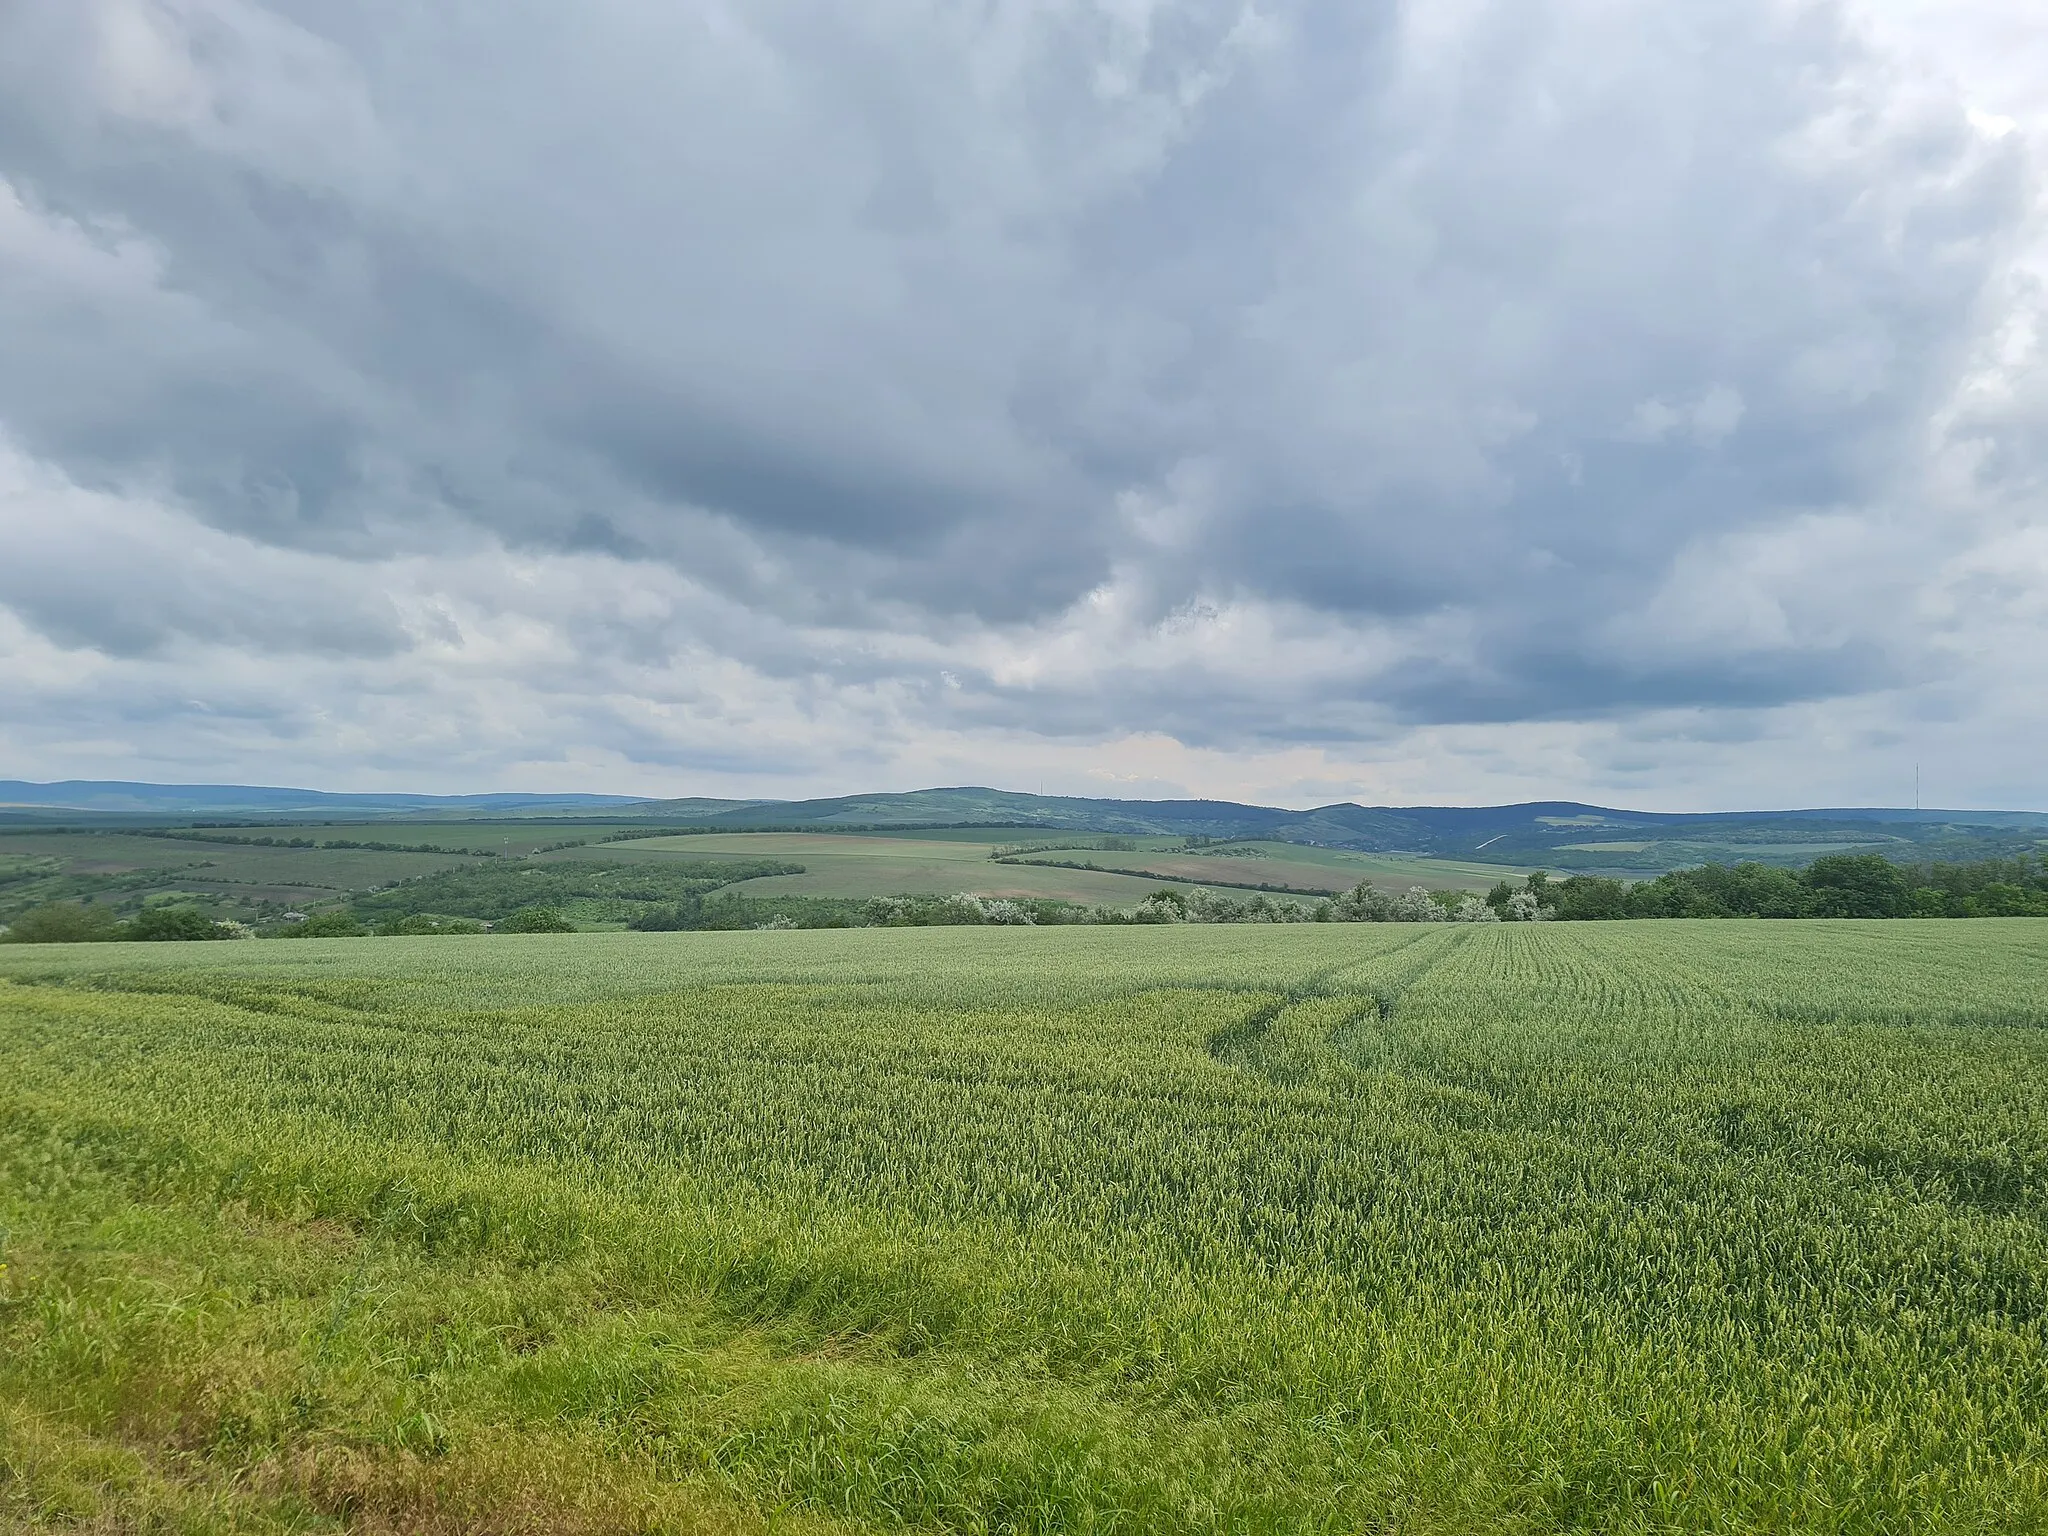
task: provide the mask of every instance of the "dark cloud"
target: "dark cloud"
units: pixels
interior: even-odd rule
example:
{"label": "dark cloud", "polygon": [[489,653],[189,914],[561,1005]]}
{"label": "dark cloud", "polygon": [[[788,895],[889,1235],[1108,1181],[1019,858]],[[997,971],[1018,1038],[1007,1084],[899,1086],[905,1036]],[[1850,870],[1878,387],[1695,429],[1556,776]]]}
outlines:
{"label": "dark cloud", "polygon": [[[598,0],[577,10],[259,0],[19,0],[0,15],[0,429],[48,495],[124,498],[208,531],[137,544],[158,582],[89,579],[86,549],[44,539],[0,591],[19,619],[65,648],[387,656],[452,646],[477,667],[543,629],[659,717],[770,679],[797,715],[848,721],[840,750],[929,729],[1081,738],[1147,730],[1214,747],[1388,741],[1413,725],[1614,720],[1667,708],[1745,712],[1867,697],[1955,672],[1933,623],[1873,611],[1987,535],[1953,500],[1929,509],[1948,422],[1974,433],[1970,493],[1996,500],[2040,462],[2040,412],[1971,395],[2036,203],[2023,135],[1989,133],[1831,8],[1752,0],[1630,11],[1573,0],[1448,6],[1085,5],[1002,12]],[[1841,518],[1869,528],[1867,561],[1798,531]],[[625,757],[675,763],[664,724],[620,736]],[[746,748],[709,744],[690,761],[757,761]]]}

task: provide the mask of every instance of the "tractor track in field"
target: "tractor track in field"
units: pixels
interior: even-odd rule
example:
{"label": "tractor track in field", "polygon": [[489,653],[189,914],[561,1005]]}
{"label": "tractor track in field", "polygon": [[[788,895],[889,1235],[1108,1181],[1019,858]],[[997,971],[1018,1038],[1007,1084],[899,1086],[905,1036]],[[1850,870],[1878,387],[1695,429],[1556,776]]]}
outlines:
{"label": "tractor track in field", "polygon": [[[1259,1065],[1259,1046],[1289,1010],[1310,1002],[1349,997],[1356,1001],[1328,1031],[1324,1044],[1334,1058],[1354,1065],[1343,1043],[1367,1022],[1391,1022],[1403,996],[1419,981],[1471,939],[1469,928],[1447,930],[1433,926],[1374,956],[1321,967],[1210,1036],[1208,1053],[1221,1063],[1271,1077],[1272,1073]],[[1385,974],[1371,977],[1364,986],[1333,985],[1333,978],[1366,967],[1386,967]]]}

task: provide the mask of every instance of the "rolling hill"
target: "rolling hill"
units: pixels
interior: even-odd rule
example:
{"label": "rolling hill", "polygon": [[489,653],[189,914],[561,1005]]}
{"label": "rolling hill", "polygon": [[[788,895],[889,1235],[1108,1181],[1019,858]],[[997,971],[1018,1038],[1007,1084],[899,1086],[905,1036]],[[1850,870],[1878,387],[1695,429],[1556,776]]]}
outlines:
{"label": "rolling hill", "polygon": [[[226,817],[388,819],[411,817],[520,816],[611,813],[649,803],[635,797],[593,794],[492,793],[450,796],[398,793],[343,793],[294,788],[212,784],[173,785],[141,782],[72,780],[47,783],[0,780],[0,811],[13,821],[77,817],[165,818]],[[667,801],[680,807],[695,804],[717,809],[744,807],[749,801]]]}
{"label": "rolling hill", "polygon": [[1007,826],[1048,833],[1266,840],[1364,852],[1401,853],[1563,869],[1645,873],[1709,861],[1751,858],[1794,865],[1830,851],[1879,851],[1905,858],[1979,858],[2048,848],[2048,812],[1832,808],[1710,813],[1643,812],[1564,801],[1485,807],[1380,807],[1341,803],[1300,811],[1211,800],[1134,801],[1050,796],[968,787],[717,807],[701,802],[653,802],[632,812],[711,829],[904,829],[916,827]]}
{"label": "rolling hill", "polygon": [[1710,813],[1647,812],[1560,801],[1483,807],[1328,805],[1303,811],[1202,799],[1144,801],[1040,795],[973,786],[799,800],[697,798],[662,800],[587,794],[352,794],[255,786],[76,781],[48,784],[0,780],[0,818],[17,824],[182,822],[225,818],[257,824],[325,818],[347,821],[588,818],[675,825],[679,831],[805,831],[863,833],[945,828],[1008,828],[1043,836],[1102,835],[1281,842],[1335,849],[1561,869],[1646,874],[1703,862],[1745,859],[1794,865],[1831,851],[1879,851],[1901,859],[1974,858],[2048,851],[2048,813],[2036,811],[1873,808],[1819,808]]}

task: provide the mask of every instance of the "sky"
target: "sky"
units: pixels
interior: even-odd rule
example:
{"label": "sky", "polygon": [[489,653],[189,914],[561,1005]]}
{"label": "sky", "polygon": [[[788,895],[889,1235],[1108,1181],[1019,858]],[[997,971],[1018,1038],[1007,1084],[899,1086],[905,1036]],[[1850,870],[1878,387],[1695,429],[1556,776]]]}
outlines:
{"label": "sky", "polygon": [[0,777],[785,797],[963,784],[1123,797],[1202,795],[1288,805],[1578,799],[1654,810],[1913,803],[2048,807],[2048,36],[2012,1],[1261,0],[872,0],[856,6],[800,0],[5,0],[0,5]]}

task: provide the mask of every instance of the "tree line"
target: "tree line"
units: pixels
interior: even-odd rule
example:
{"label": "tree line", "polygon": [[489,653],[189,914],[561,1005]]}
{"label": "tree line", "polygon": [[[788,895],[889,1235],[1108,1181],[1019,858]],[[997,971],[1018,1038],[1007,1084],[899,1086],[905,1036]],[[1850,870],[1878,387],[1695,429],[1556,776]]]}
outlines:
{"label": "tree line", "polygon": [[[1539,872],[1526,885],[1544,916],[1566,920],[1609,920],[1651,918],[1941,918],[2048,916],[2048,860],[2028,855],[1963,862],[1898,863],[1876,853],[1825,855],[1796,870],[1753,862],[1701,865],[1636,883],[1585,874],[1552,880]],[[1514,893],[1504,881],[1486,899],[1503,907]]]}

